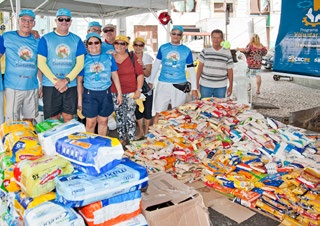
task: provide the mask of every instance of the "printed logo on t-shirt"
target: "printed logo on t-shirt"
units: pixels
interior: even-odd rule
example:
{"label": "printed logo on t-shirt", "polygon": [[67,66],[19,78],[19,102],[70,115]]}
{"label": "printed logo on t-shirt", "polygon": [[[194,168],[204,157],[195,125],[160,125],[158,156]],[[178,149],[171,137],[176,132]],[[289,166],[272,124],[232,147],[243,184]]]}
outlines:
{"label": "printed logo on t-shirt", "polygon": [[33,55],[33,51],[28,47],[26,46],[24,46],[20,48],[18,52],[19,56],[22,60],[27,61],[31,59]]}
{"label": "printed logo on t-shirt", "polygon": [[103,64],[99,63],[92,63],[90,66],[90,72],[97,73],[99,73],[103,71],[104,69],[104,68]]}
{"label": "printed logo on t-shirt", "polygon": [[176,67],[178,63],[178,62],[180,59],[180,54],[178,52],[174,51],[170,51],[167,55],[168,62],[171,63],[171,66]]}
{"label": "printed logo on t-shirt", "polygon": [[64,58],[68,57],[70,53],[70,49],[69,46],[68,46],[64,44],[60,44],[62,45],[58,45],[56,49],[56,53],[59,58]]}

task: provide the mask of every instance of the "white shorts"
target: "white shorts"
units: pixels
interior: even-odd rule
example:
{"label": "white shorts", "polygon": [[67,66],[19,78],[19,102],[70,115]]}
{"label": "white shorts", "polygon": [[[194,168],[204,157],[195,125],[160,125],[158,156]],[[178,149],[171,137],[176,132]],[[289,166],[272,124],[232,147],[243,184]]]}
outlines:
{"label": "white shorts", "polygon": [[174,108],[186,103],[187,95],[189,94],[182,92],[184,91],[179,90],[172,85],[174,84],[163,82],[158,81],[158,82],[157,86],[155,90],[154,101],[154,111],[155,113],[159,113],[167,110],[168,109],[168,105],[171,104],[172,108]]}
{"label": "white shorts", "polygon": [[6,101],[6,110],[5,119],[6,121],[17,120],[21,120],[20,116],[24,117],[21,119],[33,119],[37,117],[38,115],[38,89],[32,90],[25,90],[27,91],[19,90],[15,90],[8,88],[5,89]]}

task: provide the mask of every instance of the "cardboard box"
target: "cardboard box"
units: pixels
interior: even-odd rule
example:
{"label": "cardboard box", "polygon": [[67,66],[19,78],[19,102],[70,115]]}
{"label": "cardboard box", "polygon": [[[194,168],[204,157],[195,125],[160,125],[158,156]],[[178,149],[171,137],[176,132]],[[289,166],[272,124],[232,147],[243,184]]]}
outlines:
{"label": "cardboard box", "polygon": [[147,191],[142,193],[142,212],[146,219],[149,226],[188,226],[188,225],[192,226],[197,225],[206,226],[210,226],[208,211],[203,202],[201,194],[194,189],[177,180],[170,175],[163,172],[149,175],[149,183]]}

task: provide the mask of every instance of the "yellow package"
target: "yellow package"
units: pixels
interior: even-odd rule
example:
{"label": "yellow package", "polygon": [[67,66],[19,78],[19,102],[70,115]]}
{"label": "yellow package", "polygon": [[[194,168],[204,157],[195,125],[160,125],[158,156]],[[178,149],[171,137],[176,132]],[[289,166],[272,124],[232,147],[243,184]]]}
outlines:
{"label": "yellow package", "polygon": [[15,192],[20,191],[20,187],[16,182],[15,178],[14,177],[14,171],[15,165],[12,165],[5,169],[4,174],[3,185],[5,189],[9,192]]}
{"label": "yellow package", "polygon": [[41,146],[37,136],[34,131],[29,130],[25,130],[23,131],[17,131],[9,133],[6,136],[6,141],[3,147],[5,151],[9,152],[10,157],[12,162],[20,162],[21,160],[28,159],[33,159],[38,158],[38,157],[43,155]]}
{"label": "yellow package", "polygon": [[26,196],[26,194],[22,192],[17,192],[19,193],[16,193],[14,201],[14,204],[13,204],[16,211],[23,217],[24,215],[24,211],[27,209],[35,207],[44,202],[51,201],[49,200],[54,200],[56,197],[56,193],[54,192],[50,192],[39,196],[35,198],[33,198]]}
{"label": "yellow package", "polygon": [[35,131],[35,129],[33,125],[30,121],[10,121],[3,123],[0,128],[0,134],[1,138],[4,138],[8,133],[17,131],[21,131],[28,130]]}
{"label": "yellow package", "polygon": [[18,181],[22,191],[26,193],[27,196],[34,198],[47,193],[51,191],[55,188],[54,178],[59,175],[69,174],[73,172],[73,167],[69,161],[59,156],[44,156],[40,158],[33,161],[31,160],[25,160],[20,162],[17,166],[15,170],[15,176]]}

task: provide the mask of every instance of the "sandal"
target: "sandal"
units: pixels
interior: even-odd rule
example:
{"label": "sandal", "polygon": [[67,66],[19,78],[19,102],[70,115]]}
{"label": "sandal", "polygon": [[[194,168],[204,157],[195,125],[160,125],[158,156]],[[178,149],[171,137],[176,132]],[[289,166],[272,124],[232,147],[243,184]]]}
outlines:
{"label": "sandal", "polygon": [[144,136],[135,136],[133,140],[135,141],[139,141],[144,139]]}
{"label": "sandal", "polygon": [[261,94],[259,93],[261,92],[256,92],[257,95]]}

